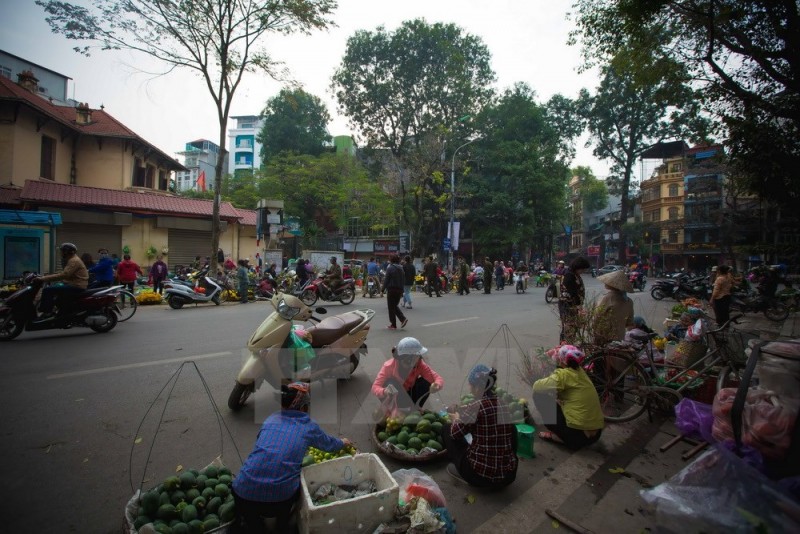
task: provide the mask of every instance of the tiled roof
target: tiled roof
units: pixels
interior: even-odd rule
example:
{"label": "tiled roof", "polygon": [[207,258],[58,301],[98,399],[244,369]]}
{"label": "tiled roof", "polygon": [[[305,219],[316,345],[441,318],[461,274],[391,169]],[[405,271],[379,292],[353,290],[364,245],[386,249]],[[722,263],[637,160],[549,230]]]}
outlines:
{"label": "tiled roof", "polygon": [[11,80],[0,75],[0,101],[22,101],[37,111],[66,126],[73,131],[86,135],[127,139],[134,140],[146,145],[159,153],[165,162],[169,164],[169,168],[175,170],[186,170],[179,162],[142,138],[102,109],[93,109],[91,123],[83,125],[76,122],[77,112],[75,107],[55,105],[47,99],[32,93]]}
{"label": "tiled roof", "polygon": [[[213,201],[209,200],[187,198],[165,194],[125,191],[69,185],[41,180],[27,180],[20,196],[21,201],[56,206],[86,206],[125,210],[155,214],[210,217],[213,213]],[[251,210],[238,210],[227,202],[221,202],[220,207],[220,217],[228,220],[241,219],[242,224],[255,225],[255,212]]]}
{"label": "tiled roof", "polygon": [[244,225],[253,226],[257,226],[257,213],[255,210],[251,210],[241,209],[235,208],[240,215],[240,224]]}
{"label": "tiled roof", "polygon": [[12,187],[2,186],[0,189],[0,204],[4,205],[8,205],[21,204],[20,198],[20,194],[23,189],[16,187]]}

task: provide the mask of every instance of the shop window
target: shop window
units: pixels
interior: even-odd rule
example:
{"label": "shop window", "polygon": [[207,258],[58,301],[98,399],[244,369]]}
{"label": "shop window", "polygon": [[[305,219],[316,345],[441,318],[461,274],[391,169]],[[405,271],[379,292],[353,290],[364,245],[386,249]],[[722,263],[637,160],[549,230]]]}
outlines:
{"label": "shop window", "polygon": [[56,140],[47,136],[42,136],[40,166],[40,177],[45,179],[54,180],[55,168],[55,158]]}

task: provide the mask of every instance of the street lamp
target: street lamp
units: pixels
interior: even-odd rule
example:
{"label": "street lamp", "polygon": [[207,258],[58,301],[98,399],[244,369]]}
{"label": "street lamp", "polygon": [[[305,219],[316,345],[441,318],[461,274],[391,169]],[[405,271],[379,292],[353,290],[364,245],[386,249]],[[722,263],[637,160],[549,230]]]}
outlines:
{"label": "street lamp", "polygon": [[480,138],[475,138],[457,147],[452,156],[451,173],[451,203],[449,231],[450,238],[449,257],[449,266],[451,273],[454,265],[454,244],[456,240],[454,233],[454,212],[455,190],[455,159],[459,150],[479,139]]}

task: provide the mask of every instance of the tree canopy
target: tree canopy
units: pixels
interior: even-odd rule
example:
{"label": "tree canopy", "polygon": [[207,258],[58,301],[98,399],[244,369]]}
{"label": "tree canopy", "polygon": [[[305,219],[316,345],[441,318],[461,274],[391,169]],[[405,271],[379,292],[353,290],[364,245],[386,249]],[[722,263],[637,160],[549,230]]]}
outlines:
{"label": "tree canopy", "polygon": [[279,153],[290,151],[299,154],[320,155],[324,149],[325,143],[330,141],[327,126],[331,118],[324,104],[319,97],[310,94],[299,88],[292,89],[286,88],[268,101],[261,115],[263,119],[263,126],[258,135],[258,141],[262,144],[261,157],[264,163]]}
{"label": "tree canopy", "polygon": [[35,0],[49,14],[46,18],[53,31],[71,39],[91,43],[74,49],[88,56],[92,47],[104,50],[126,49],[147,55],[163,62],[167,72],[175,68],[187,68],[195,72],[203,81],[215,105],[219,123],[219,140],[220,152],[216,163],[211,244],[212,271],[215,267],[220,227],[219,211],[228,119],[233,98],[245,73],[258,69],[277,79],[284,79],[288,75],[284,67],[256,44],[260,38],[269,33],[306,33],[332,25],[329,17],[337,6],[336,0],[294,0],[282,2],[265,2],[257,0],[185,0],[178,2],[158,0],[93,0],[92,8],[59,0]]}
{"label": "tree canopy", "polygon": [[606,184],[602,181],[597,179],[590,167],[586,166],[579,166],[571,170],[572,175],[579,178],[580,184],[578,189],[584,212],[593,212],[605,209],[608,204],[608,190]]}
{"label": "tree canopy", "polygon": [[644,2],[632,0],[578,0],[574,3],[576,28],[572,36],[574,43],[581,39],[586,66],[603,64],[609,61],[624,44],[634,56],[667,58],[681,63],[692,81],[699,89],[698,97],[720,121],[734,171],[747,177],[750,190],[778,204],[794,206],[800,196],[800,181],[794,179],[800,160],[800,4],[795,0],[659,0]]}

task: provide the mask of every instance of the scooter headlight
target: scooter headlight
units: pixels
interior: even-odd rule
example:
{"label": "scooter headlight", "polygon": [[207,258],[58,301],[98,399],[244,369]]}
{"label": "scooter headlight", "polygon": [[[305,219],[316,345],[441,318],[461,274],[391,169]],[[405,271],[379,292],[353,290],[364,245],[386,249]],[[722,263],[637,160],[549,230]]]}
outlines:
{"label": "scooter headlight", "polygon": [[284,299],[281,299],[277,307],[277,311],[281,317],[287,320],[292,320],[300,312],[300,308],[288,305]]}

